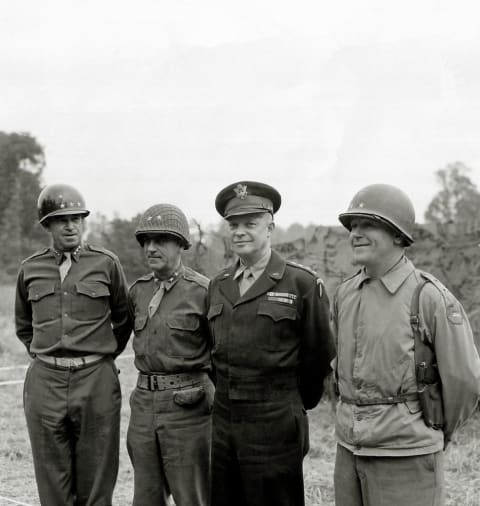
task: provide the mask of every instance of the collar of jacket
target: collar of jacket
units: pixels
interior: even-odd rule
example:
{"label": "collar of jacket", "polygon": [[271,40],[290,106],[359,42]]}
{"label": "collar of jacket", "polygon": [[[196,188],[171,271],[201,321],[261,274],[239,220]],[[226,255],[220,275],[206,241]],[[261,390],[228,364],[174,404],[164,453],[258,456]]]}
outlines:
{"label": "collar of jacket", "polygon": [[219,287],[224,296],[234,305],[240,304],[256,298],[271,289],[284,275],[286,266],[286,262],[279,254],[272,250],[270,259],[264,271],[261,275],[245,294],[241,298],[239,294],[238,283],[234,279],[234,275],[239,265],[238,261],[223,274],[219,282]]}
{"label": "collar of jacket", "polygon": [[[379,279],[388,291],[393,295],[405,281],[415,270],[413,263],[404,255],[397,264],[383,276]],[[369,281],[373,278],[366,274],[365,268],[363,268],[360,273],[357,286],[358,290],[362,288],[364,282]]]}
{"label": "collar of jacket", "polygon": [[178,281],[183,276],[185,272],[185,268],[182,262],[180,260],[180,263],[178,267],[172,275],[168,278],[164,280],[161,280],[155,277],[153,272],[152,274],[155,278],[156,282],[159,284],[163,281],[165,289],[168,292]]}
{"label": "collar of jacket", "polygon": [[[54,256],[56,262],[59,266],[62,263],[64,252],[58,250],[52,246],[50,249]],[[80,257],[82,247],[81,243],[76,249],[70,252],[71,253],[71,257],[74,261],[78,262]]]}

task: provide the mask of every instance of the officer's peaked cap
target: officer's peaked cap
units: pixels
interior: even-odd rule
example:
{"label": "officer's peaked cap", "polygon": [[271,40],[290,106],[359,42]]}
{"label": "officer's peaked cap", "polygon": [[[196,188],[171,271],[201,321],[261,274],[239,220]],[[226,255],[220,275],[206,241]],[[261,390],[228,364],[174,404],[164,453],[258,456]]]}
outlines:
{"label": "officer's peaked cap", "polygon": [[220,191],[215,200],[215,206],[218,213],[226,219],[232,216],[268,212],[273,215],[280,208],[281,202],[281,197],[278,191],[274,188],[264,183],[252,181],[241,181],[229,185]]}

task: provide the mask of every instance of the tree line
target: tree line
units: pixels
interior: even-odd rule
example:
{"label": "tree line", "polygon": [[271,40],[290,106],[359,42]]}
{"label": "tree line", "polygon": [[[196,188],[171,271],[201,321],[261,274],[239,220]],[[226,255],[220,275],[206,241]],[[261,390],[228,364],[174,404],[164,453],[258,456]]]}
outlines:
{"label": "tree line", "polygon": [[[46,163],[44,147],[28,132],[8,133],[0,131],[0,238],[2,246],[0,250],[0,282],[7,283],[14,280],[21,260],[38,249],[48,245],[49,237],[38,223],[37,214],[37,198],[44,185],[42,177]],[[480,230],[480,192],[469,177],[470,169],[461,162],[454,162],[435,172],[439,188],[431,200],[424,217],[426,225],[438,235],[447,240],[466,233]],[[111,219],[93,210],[88,222],[87,241],[106,247],[118,255],[124,267],[127,277],[131,281],[149,271],[134,235],[140,214],[128,219],[115,218]],[[228,241],[228,233],[224,223],[203,227],[193,218],[190,223],[193,244],[191,249],[185,252],[185,264],[209,276],[231,261],[233,256]],[[309,240],[315,232],[316,225],[296,223],[287,228],[276,227],[273,238],[273,244],[287,243],[298,239]]]}

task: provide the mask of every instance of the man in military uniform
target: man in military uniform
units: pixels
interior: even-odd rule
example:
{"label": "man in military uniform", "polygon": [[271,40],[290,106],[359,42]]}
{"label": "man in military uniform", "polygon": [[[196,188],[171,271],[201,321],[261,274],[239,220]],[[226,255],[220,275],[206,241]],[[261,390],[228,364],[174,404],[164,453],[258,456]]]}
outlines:
{"label": "man in military uniform", "polygon": [[143,250],[152,272],[138,279],[132,286],[129,293],[129,309],[134,322],[134,338],[135,364],[139,372],[137,386],[130,397],[131,415],[127,438],[127,446],[134,469],[134,506],[167,506],[170,492],[177,506],[204,506],[208,504],[211,428],[211,411],[214,387],[210,379],[210,349],[206,316],[206,302],[209,279],[182,264],[182,250],[190,247],[189,228],[185,215],[178,207],[168,204],[158,204],[147,209],[140,219],[135,235]]}
{"label": "man in military uniform", "polygon": [[329,305],[322,281],[309,269],[284,260],[271,249],[271,236],[274,228],[273,215],[280,207],[281,197],[275,189],[263,183],[246,181],[228,185],[218,194],[215,204],[217,210],[228,222],[233,250],[240,259],[211,281],[208,317],[213,342],[212,357],[215,372],[216,386],[213,414],[212,459],[212,506],[301,506],[304,502],[302,461],[308,450],[308,420],[305,410],[315,407],[322,395],[324,378],[330,370],[329,363],[333,356],[333,343],[329,326]]}
{"label": "man in military uniform", "polygon": [[127,287],[123,271],[117,257],[109,251],[83,243],[84,219],[89,213],[81,195],[75,188],[62,184],[45,187],[38,198],[39,221],[51,235],[52,244],[23,261],[18,275],[15,306],[16,333],[33,359],[25,378],[24,405],[32,449],[36,477],[41,504],[47,506],[110,505],[118,469],[119,436],[121,391],[114,359],[126,346],[131,330],[127,307]]}
{"label": "man in military uniform", "polygon": [[[339,396],[336,417],[337,454],[334,477],[336,506],[419,505],[429,504],[436,506],[444,504],[443,450],[454,433],[474,410],[480,391],[480,361],[467,317],[462,307],[452,294],[434,277],[417,269],[405,255],[405,248],[413,243],[414,209],[410,200],[398,187],[376,184],[365,187],[355,195],[347,211],[339,216],[341,223],[349,230],[354,263],[362,267],[360,271],[339,286],[334,300],[333,321],[337,337],[338,358],[335,365]],[[432,359],[419,361],[418,354],[427,352]]]}

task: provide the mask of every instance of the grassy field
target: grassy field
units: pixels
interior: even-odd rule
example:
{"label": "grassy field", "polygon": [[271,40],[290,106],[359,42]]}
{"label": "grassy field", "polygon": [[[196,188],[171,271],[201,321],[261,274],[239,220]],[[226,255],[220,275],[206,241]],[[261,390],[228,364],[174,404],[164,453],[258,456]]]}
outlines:
{"label": "grassy field", "polygon": [[[39,505],[34,476],[30,450],[22,406],[22,383],[0,386],[0,506],[7,506],[14,504]],[[332,412],[329,403],[321,403],[317,408],[309,413],[311,449],[305,460],[305,477],[307,506],[334,506],[332,482],[335,449]],[[447,451],[447,506],[480,506],[480,412],[461,430]],[[133,474],[125,446],[125,436],[129,414],[128,397],[136,378],[132,357],[128,357],[132,350],[127,349],[123,357],[117,359],[123,391],[124,400],[122,410],[122,437],[119,475],[114,497],[114,505],[126,506],[132,503]],[[27,364],[29,359],[22,345],[14,336],[13,317],[13,287],[2,287],[0,291],[0,368]],[[20,367],[13,369],[0,369],[0,382],[22,380],[26,369]]]}

